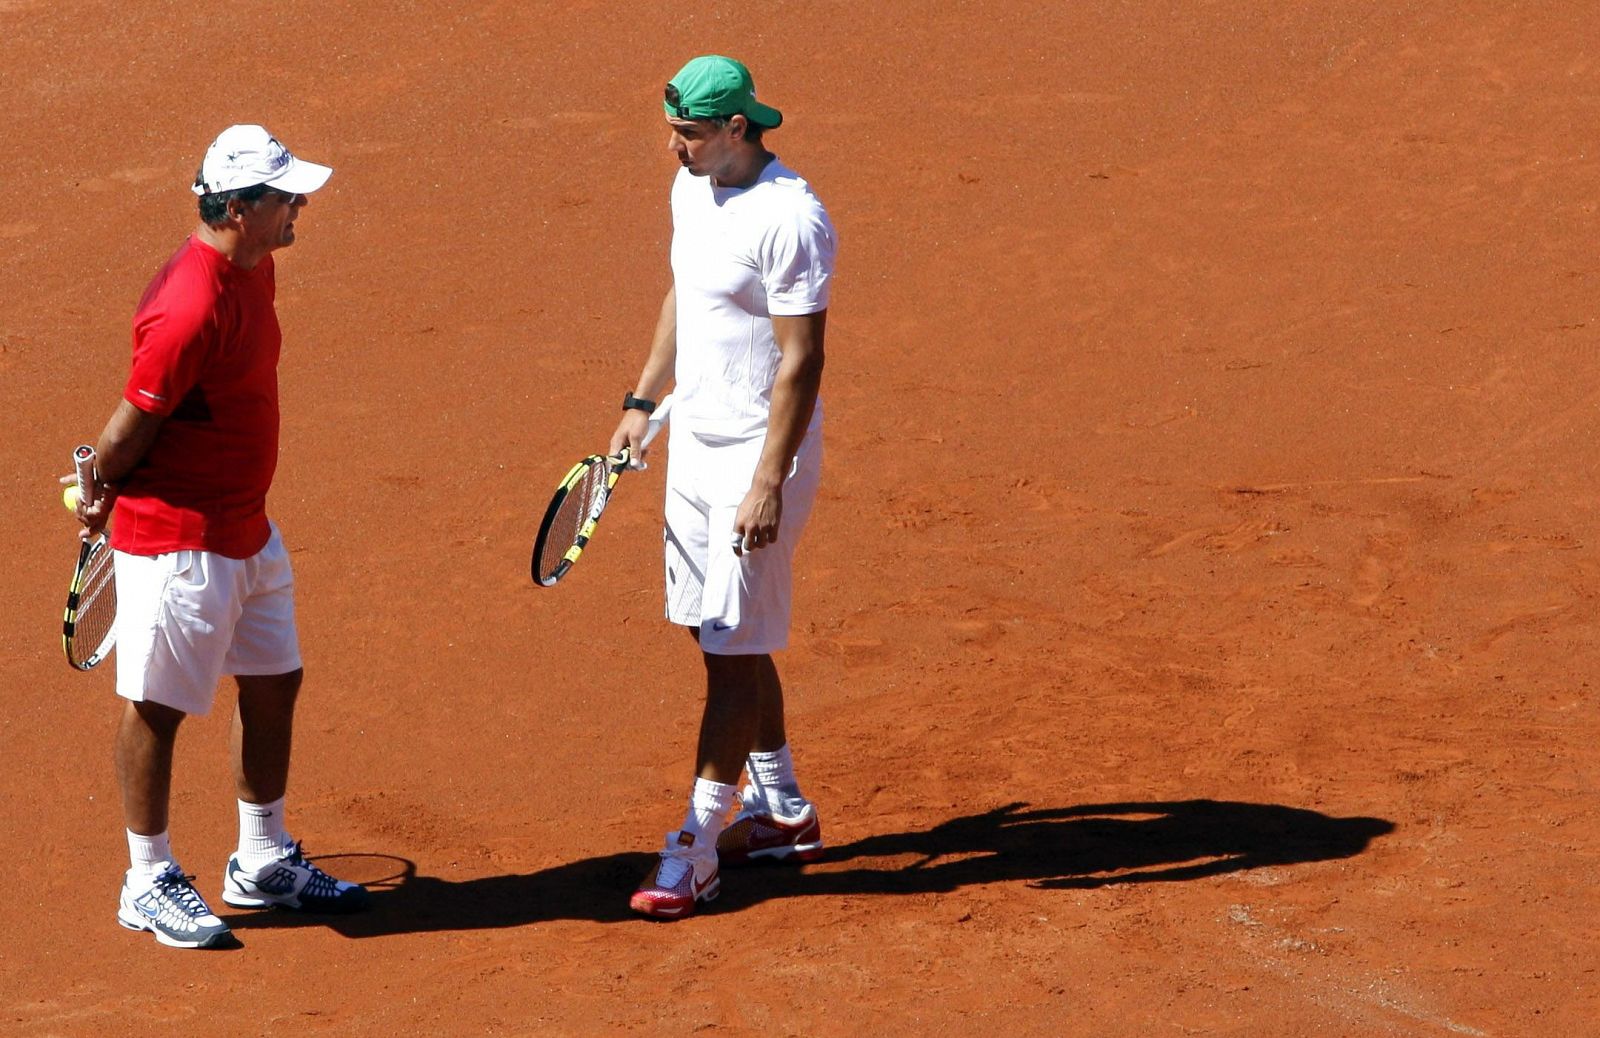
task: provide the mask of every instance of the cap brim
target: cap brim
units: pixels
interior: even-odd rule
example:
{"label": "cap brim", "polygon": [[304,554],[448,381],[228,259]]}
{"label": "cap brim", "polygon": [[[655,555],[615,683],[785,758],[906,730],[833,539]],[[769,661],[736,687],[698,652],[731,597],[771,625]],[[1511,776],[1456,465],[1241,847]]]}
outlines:
{"label": "cap brim", "polygon": [[745,113],[747,119],[766,129],[775,129],[781,125],[783,118],[782,113],[776,109],[751,99],[748,104]]}
{"label": "cap brim", "polygon": [[295,194],[308,194],[317,190],[325,184],[333,172],[331,167],[298,159],[293,159],[275,179],[264,182],[273,188]]}

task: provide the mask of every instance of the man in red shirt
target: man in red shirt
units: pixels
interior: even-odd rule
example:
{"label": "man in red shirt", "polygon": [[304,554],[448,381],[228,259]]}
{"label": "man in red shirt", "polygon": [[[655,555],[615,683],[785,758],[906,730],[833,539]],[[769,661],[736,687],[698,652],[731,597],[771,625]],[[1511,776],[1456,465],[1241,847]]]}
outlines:
{"label": "man in red shirt", "polygon": [[347,912],[368,904],[365,888],[334,879],[306,859],[285,829],[283,815],[294,709],[303,674],[294,617],[293,580],[286,548],[264,509],[278,453],[277,365],[282,338],[274,307],[274,252],[295,242],[295,220],[332,169],[297,159],[261,126],[237,125],[225,131],[210,145],[194,184],[201,223],[152,280],[134,316],[132,369],[121,400],[98,441],[95,485],[78,517],[92,533],[111,519],[118,594],[117,693],[127,700],[115,744],[131,863],[122,890],[117,920],[128,929],[151,931],[163,945],[207,948],[230,939],[230,930],[210,909],[176,861],[168,834],[172,756],[177,730],[185,715],[209,713],[220,676],[234,674],[239,689],[232,733],[240,823],[239,848],[224,870],[223,898],[229,905]]}

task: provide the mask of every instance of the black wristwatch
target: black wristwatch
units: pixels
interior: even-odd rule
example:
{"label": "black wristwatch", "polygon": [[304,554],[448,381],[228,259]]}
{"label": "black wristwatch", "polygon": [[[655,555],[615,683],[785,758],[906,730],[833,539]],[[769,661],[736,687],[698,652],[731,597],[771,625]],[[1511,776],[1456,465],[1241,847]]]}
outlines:
{"label": "black wristwatch", "polygon": [[630,392],[625,395],[621,410],[640,410],[647,414],[653,413],[657,406],[657,402],[650,400],[636,397]]}

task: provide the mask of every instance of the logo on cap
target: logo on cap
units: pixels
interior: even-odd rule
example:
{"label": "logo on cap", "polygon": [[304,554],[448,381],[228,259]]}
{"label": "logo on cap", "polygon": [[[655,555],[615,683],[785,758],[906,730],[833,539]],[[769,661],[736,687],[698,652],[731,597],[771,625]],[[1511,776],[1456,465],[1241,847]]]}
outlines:
{"label": "logo on cap", "polygon": [[296,159],[282,144],[263,127],[253,124],[239,124],[226,129],[208,149],[192,189],[198,195],[219,193],[271,182],[285,192],[307,194],[320,188],[332,172],[329,167]]}

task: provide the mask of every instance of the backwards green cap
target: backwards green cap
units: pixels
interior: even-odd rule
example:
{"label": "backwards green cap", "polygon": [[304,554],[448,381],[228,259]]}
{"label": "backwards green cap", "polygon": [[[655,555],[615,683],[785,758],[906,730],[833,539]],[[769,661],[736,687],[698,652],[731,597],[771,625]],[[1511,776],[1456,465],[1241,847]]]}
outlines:
{"label": "backwards green cap", "polygon": [[740,113],[755,124],[770,129],[782,125],[782,112],[756,101],[753,79],[747,68],[737,60],[717,55],[706,55],[691,59],[670,81],[666,88],[664,107],[667,115],[682,119],[725,118]]}

